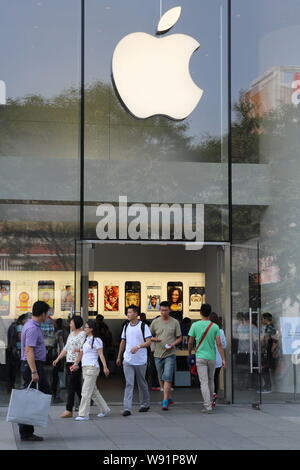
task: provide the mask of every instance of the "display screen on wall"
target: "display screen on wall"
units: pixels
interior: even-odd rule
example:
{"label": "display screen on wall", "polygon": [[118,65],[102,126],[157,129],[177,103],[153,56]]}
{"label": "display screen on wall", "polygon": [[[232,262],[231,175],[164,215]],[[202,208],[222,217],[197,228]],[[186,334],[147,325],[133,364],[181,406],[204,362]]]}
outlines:
{"label": "display screen on wall", "polygon": [[202,304],[205,303],[205,289],[204,287],[196,286],[189,286],[189,311],[192,312],[199,312]]}
{"label": "display screen on wall", "polygon": [[55,286],[54,281],[49,280],[51,281],[39,281],[38,284],[38,300],[46,302],[50,307],[50,312],[54,313],[54,292]]}
{"label": "display screen on wall", "polygon": [[170,303],[170,308],[172,312],[182,312],[183,310],[183,286],[182,282],[168,282],[167,288],[168,294],[168,300]]}
{"label": "display screen on wall", "polygon": [[32,282],[28,281],[26,282],[21,282],[16,284],[16,307],[18,315],[23,313],[30,312],[32,307]]}
{"label": "display screen on wall", "polygon": [[98,282],[96,281],[89,281],[88,298],[88,311],[89,315],[97,315],[98,311]]}
{"label": "display screen on wall", "polygon": [[147,311],[150,312],[154,312],[159,311],[161,299],[161,284],[155,283],[155,284],[147,286],[146,290],[147,296]]}
{"label": "display screen on wall", "polygon": [[74,311],[74,288],[72,284],[70,283],[65,283],[61,285],[61,310],[64,311]]}
{"label": "display screen on wall", "polygon": [[10,305],[10,281],[0,281],[0,315],[2,316],[9,315]]}
{"label": "display screen on wall", "polygon": [[140,308],[141,300],[141,283],[138,281],[127,281],[125,284],[125,308],[127,309],[130,305],[134,305]]}
{"label": "display screen on wall", "polygon": [[116,312],[120,311],[119,310],[119,286],[115,284],[113,285],[105,285],[104,288],[104,311],[107,312],[111,311]]}

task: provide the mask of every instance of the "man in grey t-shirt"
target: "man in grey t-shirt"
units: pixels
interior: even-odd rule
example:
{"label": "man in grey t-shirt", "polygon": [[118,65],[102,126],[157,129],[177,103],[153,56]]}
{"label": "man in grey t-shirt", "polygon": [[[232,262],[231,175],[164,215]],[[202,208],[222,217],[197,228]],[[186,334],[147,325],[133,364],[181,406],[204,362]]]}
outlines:
{"label": "man in grey t-shirt", "polygon": [[182,342],[181,328],[179,322],[170,316],[170,303],[165,301],[160,303],[160,310],[161,316],[153,320],[150,327],[151,333],[154,335],[151,341],[155,342],[155,346],[154,357],[158,375],[163,384],[164,395],[162,403],[162,410],[168,410],[168,406],[174,402],[170,397],[171,387],[175,370],[176,360],[176,351],[175,346]]}

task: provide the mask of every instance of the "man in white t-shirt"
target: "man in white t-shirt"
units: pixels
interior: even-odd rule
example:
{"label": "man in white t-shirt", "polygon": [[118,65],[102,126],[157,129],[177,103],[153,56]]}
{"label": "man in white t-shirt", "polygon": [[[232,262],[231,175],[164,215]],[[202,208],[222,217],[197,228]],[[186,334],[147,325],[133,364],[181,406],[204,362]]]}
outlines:
{"label": "man in white t-shirt", "polygon": [[132,304],[127,311],[128,324],[124,326],[122,333],[118,356],[116,363],[120,367],[124,352],[123,368],[126,381],[124,397],[124,407],[123,416],[127,416],[131,415],[135,376],[138,385],[141,405],[139,412],[147,412],[150,407],[150,399],[148,385],[145,378],[147,365],[147,349],[151,344],[151,339],[152,335],[149,328],[145,323],[138,320],[138,308]]}

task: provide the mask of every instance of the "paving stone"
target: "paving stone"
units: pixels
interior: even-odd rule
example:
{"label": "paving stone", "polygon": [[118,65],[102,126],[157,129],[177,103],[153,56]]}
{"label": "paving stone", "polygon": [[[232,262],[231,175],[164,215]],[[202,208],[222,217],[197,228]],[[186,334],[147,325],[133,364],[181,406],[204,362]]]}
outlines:
{"label": "paving stone", "polygon": [[175,407],[166,413],[162,412],[159,406],[153,407],[150,413],[141,414],[137,412],[127,419],[121,416],[122,405],[113,407],[112,414],[102,419],[92,415],[92,419],[86,422],[77,422],[72,419],[65,420],[59,419],[59,415],[65,406],[51,407],[48,428],[37,428],[35,432],[46,439],[40,443],[21,442],[19,436],[18,426],[5,421],[7,408],[0,408],[0,450],[10,449],[71,450],[115,450],[119,449],[126,450],[154,450],[167,449],[174,450],[231,449],[238,450],[257,449],[300,449],[300,405],[290,405],[270,405],[262,411],[253,410],[248,406],[219,406],[213,415],[204,415],[198,412],[199,408],[192,405],[186,405],[182,407]]}
{"label": "paving stone", "polygon": [[217,445],[216,447],[215,443],[211,443],[203,439],[198,438],[198,439],[192,438],[194,439],[188,439],[172,438],[172,439],[169,443],[169,449],[172,450],[217,450]]}
{"label": "paving stone", "polygon": [[149,426],[148,432],[155,436],[160,437],[168,437],[168,439],[179,438],[185,439],[192,438],[194,437],[193,433],[181,427],[172,427],[158,426],[160,427],[151,428]]}
{"label": "paving stone", "polygon": [[252,442],[253,441],[260,445],[264,447],[264,449],[275,450],[300,450],[300,442],[299,435],[298,433],[298,437],[293,434],[293,436],[289,437],[284,436],[278,437],[273,437],[265,436],[265,437],[261,439],[257,438],[252,438]]}

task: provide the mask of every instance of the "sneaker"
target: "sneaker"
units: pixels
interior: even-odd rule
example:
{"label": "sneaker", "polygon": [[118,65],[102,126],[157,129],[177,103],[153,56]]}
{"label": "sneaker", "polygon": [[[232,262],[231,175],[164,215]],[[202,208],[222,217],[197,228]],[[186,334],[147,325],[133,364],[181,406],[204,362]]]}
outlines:
{"label": "sneaker", "polygon": [[162,410],[167,411],[168,409],[168,400],[163,400],[161,404],[162,406]]}
{"label": "sneaker", "polygon": [[148,412],[150,408],[151,407],[141,407],[139,410],[139,412]]}
{"label": "sneaker", "polygon": [[128,410],[124,410],[124,413],[123,411],[122,416],[130,416],[131,414],[132,413]]}
{"label": "sneaker", "polygon": [[44,439],[44,438],[33,434],[32,435],[26,436],[21,437],[21,441],[35,441],[33,442],[43,441]]}
{"label": "sneaker", "polygon": [[91,419],[87,416],[88,417],[83,417],[79,416],[75,418],[75,420],[80,421],[85,421]]}
{"label": "sneaker", "polygon": [[174,405],[174,400],[171,398],[169,398],[168,401],[168,405]]}
{"label": "sneaker", "polygon": [[263,389],[262,388],[261,393],[267,394],[268,393],[272,393],[272,390],[270,389]]}
{"label": "sneaker", "polygon": [[102,412],[96,415],[99,417],[104,417],[108,415],[111,411],[111,409],[108,409],[107,411],[103,413]]}
{"label": "sneaker", "polygon": [[160,387],[151,387],[151,391],[161,391]]}
{"label": "sneaker", "polygon": [[73,413],[67,410],[65,410],[60,416],[60,418],[71,418],[73,417]]}

